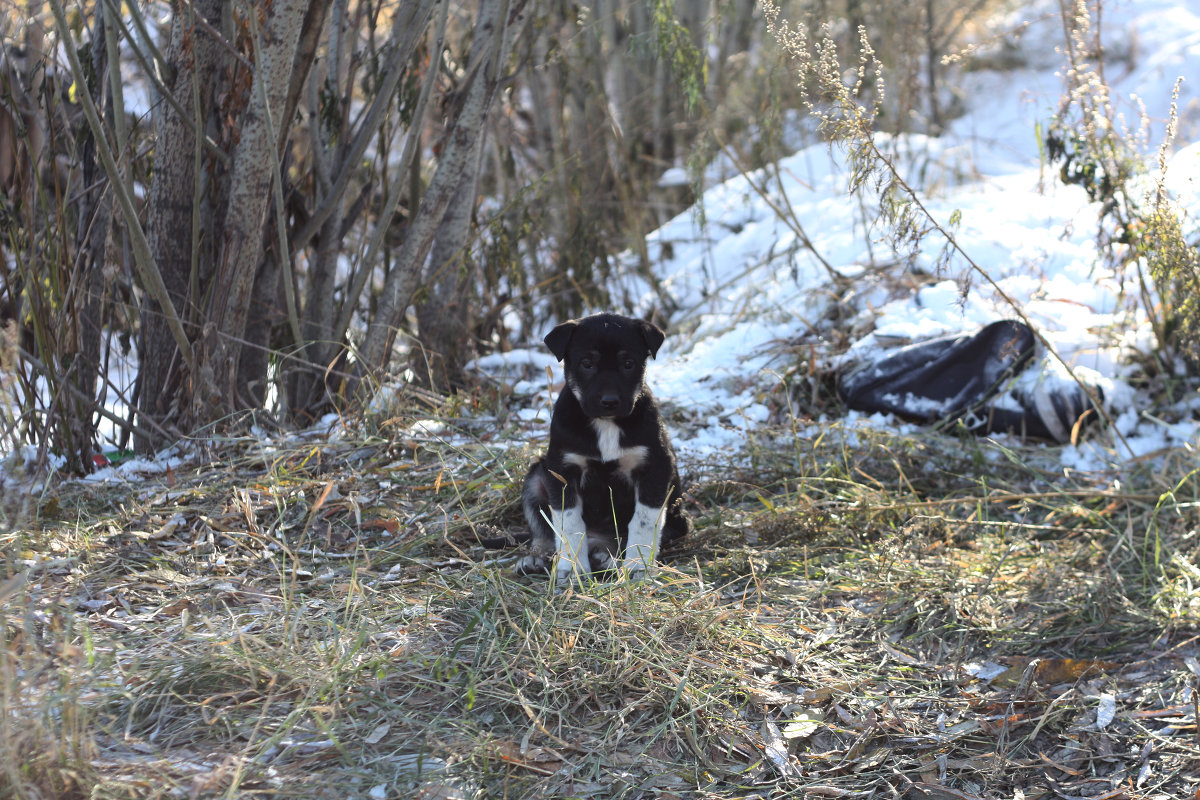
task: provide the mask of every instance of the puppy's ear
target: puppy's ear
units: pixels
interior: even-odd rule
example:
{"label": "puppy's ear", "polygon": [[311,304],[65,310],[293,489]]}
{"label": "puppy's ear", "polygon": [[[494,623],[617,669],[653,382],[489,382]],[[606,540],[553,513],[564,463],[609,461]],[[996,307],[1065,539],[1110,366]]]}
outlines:
{"label": "puppy's ear", "polygon": [[655,325],[646,321],[639,321],[639,325],[643,336],[651,356],[655,357],[665,338],[664,332]]}
{"label": "puppy's ear", "polygon": [[545,336],[544,341],[547,346],[560,362],[565,359],[570,339],[578,323],[575,319],[558,325]]}

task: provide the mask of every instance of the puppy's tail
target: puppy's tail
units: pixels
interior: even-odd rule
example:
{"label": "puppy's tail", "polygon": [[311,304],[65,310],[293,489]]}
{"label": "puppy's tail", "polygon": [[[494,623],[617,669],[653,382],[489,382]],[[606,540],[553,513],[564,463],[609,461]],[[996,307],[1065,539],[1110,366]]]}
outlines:
{"label": "puppy's tail", "polygon": [[483,524],[476,527],[476,536],[478,543],[486,549],[506,549],[521,546],[529,543],[532,537],[528,531],[516,533],[509,531],[505,531],[493,525]]}

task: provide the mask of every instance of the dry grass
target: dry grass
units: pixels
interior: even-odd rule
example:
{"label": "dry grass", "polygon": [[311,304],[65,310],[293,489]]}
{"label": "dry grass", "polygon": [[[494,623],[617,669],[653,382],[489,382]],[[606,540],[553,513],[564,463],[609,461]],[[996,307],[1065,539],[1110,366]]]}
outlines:
{"label": "dry grass", "polygon": [[125,485],[63,484],[41,499],[36,521],[1,534],[7,561],[0,685],[0,794],[27,797],[647,797],[1178,798],[1195,796],[1200,783],[1196,703],[1200,666],[1196,477],[1180,462],[1127,478],[1122,491],[1073,486],[1033,467],[1034,449],[997,459],[991,445],[939,435],[861,435],[853,448],[779,430],[742,453],[746,467],[709,474],[697,464],[690,494],[699,534],[674,551],[660,576],[643,584],[602,583],[551,595],[541,580],[512,578],[510,553],[476,546],[475,526],[517,527],[516,496],[529,452],[503,431],[507,423],[471,409],[459,430],[434,435],[402,424],[376,427],[389,437],[223,445],[198,465]]}

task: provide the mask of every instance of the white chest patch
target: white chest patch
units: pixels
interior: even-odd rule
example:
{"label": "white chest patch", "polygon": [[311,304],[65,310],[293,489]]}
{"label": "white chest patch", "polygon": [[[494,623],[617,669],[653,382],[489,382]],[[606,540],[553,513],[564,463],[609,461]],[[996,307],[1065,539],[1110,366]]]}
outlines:
{"label": "white chest patch", "polygon": [[592,420],[591,424],[597,435],[601,462],[607,462],[617,460],[621,457],[620,438],[620,427],[612,420],[596,418]]}
{"label": "white chest patch", "polygon": [[[618,471],[628,477],[633,471],[642,465],[648,453],[648,448],[643,445],[624,448],[620,446],[620,429],[612,420],[594,419],[591,423],[597,435],[597,445],[599,452],[599,461],[605,463],[618,462]],[[589,458],[581,454],[568,452],[564,454],[564,461],[578,466],[586,472],[588,468]]]}

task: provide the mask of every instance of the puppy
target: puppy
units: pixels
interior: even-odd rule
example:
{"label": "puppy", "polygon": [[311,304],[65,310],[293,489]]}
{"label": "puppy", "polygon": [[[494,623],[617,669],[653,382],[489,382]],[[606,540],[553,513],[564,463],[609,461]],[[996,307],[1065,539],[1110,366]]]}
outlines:
{"label": "puppy", "polygon": [[681,507],[679,481],[674,453],[656,403],[644,382],[646,359],[656,356],[665,334],[651,323],[606,312],[563,323],[546,335],[545,344],[564,366],[566,385],[554,404],[547,454],[528,471],[523,492],[524,513],[531,532],[531,552],[517,564],[522,574],[547,571],[551,559],[555,580],[578,579],[593,571],[623,567],[630,576],[642,576],[655,562],[660,544],[685,535],[692,526]]}

